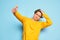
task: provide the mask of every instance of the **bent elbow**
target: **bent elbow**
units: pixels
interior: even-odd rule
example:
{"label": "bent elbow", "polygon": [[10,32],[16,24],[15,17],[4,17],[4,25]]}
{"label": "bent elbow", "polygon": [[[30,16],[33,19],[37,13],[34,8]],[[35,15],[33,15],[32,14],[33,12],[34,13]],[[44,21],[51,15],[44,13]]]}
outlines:
{"label": "bent elbow", "polygon": [[54,23],[52,21],[47,24],[50,26]]}

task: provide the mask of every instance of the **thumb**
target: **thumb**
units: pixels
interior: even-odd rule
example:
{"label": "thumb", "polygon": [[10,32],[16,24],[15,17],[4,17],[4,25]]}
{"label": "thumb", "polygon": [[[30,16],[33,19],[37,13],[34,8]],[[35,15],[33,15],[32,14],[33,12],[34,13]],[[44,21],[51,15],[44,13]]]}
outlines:
{"label": "thumb", "polygon": [[16,9],[18,9],[18,6],[16,6]]}
{"label": "thumb", "polygon": [[18,6],[16,6],[15,9],[16,11],[18,8]]}

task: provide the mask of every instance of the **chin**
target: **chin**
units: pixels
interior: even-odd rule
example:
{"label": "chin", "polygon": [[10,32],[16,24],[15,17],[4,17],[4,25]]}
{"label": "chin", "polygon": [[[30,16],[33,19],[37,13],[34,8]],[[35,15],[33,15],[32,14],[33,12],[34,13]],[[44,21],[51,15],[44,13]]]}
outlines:
{"label": "chin", "polygon": [[39,20],[40,19],[36,20],[39,21]]}
{"label": "chin", "polygon": [[40,20],[36,20],[34,21],[38,21]]}

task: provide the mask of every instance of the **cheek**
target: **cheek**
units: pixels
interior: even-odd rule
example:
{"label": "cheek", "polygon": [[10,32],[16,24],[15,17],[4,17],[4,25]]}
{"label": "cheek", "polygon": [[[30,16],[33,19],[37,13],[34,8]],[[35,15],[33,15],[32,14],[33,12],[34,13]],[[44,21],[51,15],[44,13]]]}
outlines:
{"label": "cheek", "polygon": [[39,20],[41,18],[39,16],[35,15],[34,14],[34,18],[35,20]]}
{"label": "cheek", "polygon": [[40,19],[40,17],[37,17],[37,19]]}
{"label": "cheek", "polygon": [[38,17],[36,16],[38,15],[34,15],[34,18]]}
{"label": "cheek", "polygon": [[37,20],[41,18],[36,15],[35,17]]}

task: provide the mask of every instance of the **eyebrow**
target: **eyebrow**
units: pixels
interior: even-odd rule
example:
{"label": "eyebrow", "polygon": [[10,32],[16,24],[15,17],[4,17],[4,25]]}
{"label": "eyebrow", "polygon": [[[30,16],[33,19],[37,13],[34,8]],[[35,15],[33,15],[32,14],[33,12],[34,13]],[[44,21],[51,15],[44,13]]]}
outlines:
{"label": "eyebrow", "polygon": [[40,17],[42,17],[40,15],[36,14],[37,15]]}

